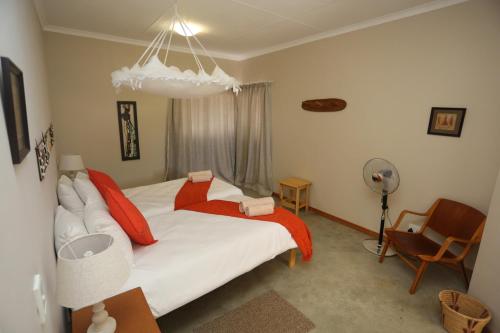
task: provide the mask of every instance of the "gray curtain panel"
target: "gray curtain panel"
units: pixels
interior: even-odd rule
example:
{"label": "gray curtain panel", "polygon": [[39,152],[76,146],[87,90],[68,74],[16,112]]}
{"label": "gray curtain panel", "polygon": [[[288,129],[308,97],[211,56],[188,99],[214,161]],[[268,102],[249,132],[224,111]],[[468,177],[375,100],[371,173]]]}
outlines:
{"label": "gray curtain panel", "polygon": [[270,83],[261,83],[242,86],[242,90],[236,97],[237,104],[236,125],[235,185],[251,189],[262,195],[270,195],[272,191],[272,165],[271,142],[271,108]]}
{"label": "gray curtain panel", "polygon": [[221,178],[238,186],[251,189],[263,195],[268,195],[272,192],[271,123],[270,83],[260,83],[242,86],[242,90],[236,97],[232,92],[228,92],[203,98],[193,99],[176,99],[172,101],[172,108],[168,111],[167,126],[166,176],[167,180],[185,177],[188,172],[207,169],[211,169],[215,176]]}
{"label": "gray curtain panel", "polygon": [[166,171],[168,180],[186,177],[188,172],[211,169],[215,176],[234,183],[235,129],[235,101],[232,91],[204,98],[188,99],[174,99],[167,118],[167,138]]}

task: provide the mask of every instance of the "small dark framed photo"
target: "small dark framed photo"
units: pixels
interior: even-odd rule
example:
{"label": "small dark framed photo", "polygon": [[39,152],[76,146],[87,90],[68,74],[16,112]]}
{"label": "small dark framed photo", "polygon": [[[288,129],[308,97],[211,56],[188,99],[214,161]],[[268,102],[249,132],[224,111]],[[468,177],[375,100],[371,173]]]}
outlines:
{"label": "small dark framed photo", "polygon": [[137,114],[137,106],[135,101],[118,101],[117,103],[120,141],[122,161],[132,160],[136,160],[140,159],[139,136]]}
{"label": "small dark framed photo", "polygon": [[11,153],[12,160],[14,164],[19,164],[30,151],[30,145],[24,87],[23,76],[22,72],[9,58],[1,57],[0,93],[1,94],[5,120]]}
{"label": "small dark framed photo", "polygon": [[428,134],[434,135],[451,136],[456,137],[460,137],[466,112],[466,108],[433,107],[432,106],[431,113],[428,128]]}

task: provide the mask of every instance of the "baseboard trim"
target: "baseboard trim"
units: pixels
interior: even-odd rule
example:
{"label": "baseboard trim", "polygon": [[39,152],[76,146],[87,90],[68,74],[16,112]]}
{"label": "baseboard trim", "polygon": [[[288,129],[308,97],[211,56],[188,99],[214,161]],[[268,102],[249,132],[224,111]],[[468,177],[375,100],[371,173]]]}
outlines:
{"label": "baseboard trim", "polygon": [[378,237],[378,233],[366,228],[346,220],[331,214],[318,209],[313,207],[308,208],[317,214],[330,220],[337,223],[341,224],[350,228],[356,230],[369,236],[374,238]]}
{"label": "baseboard trim", "polygon": [[[329,213],[323,211],[314,207],[310,206],[309,209],[315,213],[332,221],[343,225],[367,235],[374,238],[378,237],[378,233],[374,231],[356,224]],[[279,199],[279,194],[275,192],[271,193],[275,197]]]}

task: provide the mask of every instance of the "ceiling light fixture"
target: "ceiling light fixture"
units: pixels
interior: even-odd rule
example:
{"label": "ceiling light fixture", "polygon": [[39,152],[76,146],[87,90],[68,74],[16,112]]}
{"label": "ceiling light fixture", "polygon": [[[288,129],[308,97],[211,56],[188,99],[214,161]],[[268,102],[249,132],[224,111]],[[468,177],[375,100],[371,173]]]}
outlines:
{"label": "ceiling light fixture", "polygon": [[[240,91],[240,84],[235,78],[228,75],[221,69],[196,36],[199,31],[194,24],[186,23],[178,13],[176,4],[174,7],[174,15],[169,26],[163,28],[153,40],[136,63],[131,68],[125,67],[111,73],[113,86],[117,88],[125,86],[135,90],[140,90],[151,93],[163,95],[173,98],[183,98],[200,97],[219,93],[231,89],[235,94]],[[198,68],[197,74],[190,70],[181,71],[175,66],[170,66],[166,64],[174,31],[185,37]],[[205,72],[204,68],[194,48],[190,37],[201,47],[203,54],[209,58],[215,66],[211,75]],[[160,51],[166,42],[166,48],[163,61],[160,60]]]}
{"label": "ceiling light fixture", "polygon": [[190,37],[195,35],[202,31],[202,27],[198,25],[190,22],[182,23],[178,21],[174,24],[174,28],[173,28],[175,32],[182,36],[188,36]]}

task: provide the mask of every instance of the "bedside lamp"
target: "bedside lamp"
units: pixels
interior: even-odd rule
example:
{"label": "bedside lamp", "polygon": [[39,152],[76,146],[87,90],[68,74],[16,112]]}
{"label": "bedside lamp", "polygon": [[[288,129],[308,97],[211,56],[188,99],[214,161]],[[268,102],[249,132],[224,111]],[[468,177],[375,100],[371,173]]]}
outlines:
{"label": "bedside lamp", "polygon": [[85,169],[81,155],[61,155],[59,163],[59,170],[63,172],[67,172],[70,178],[74,179],[76,172]]}
{"label": "bedside lamp", "polygon": [[129,277],[130,268],[121,250],[110,235],[97,233],[79,237],[62,246],[58,252],[57,273],[57,297],[59,304],[69,308],[80,308],[93,305],[92,323],[86,333],[115,333],[116,325],[115,319],[109,316],[102,301],[117,293]]}

